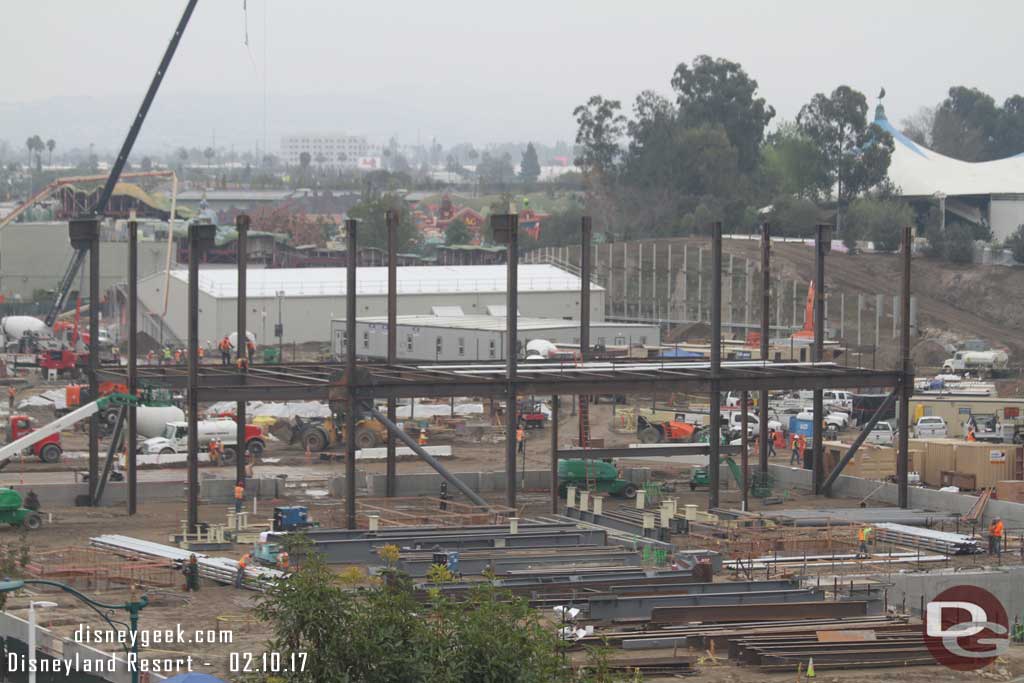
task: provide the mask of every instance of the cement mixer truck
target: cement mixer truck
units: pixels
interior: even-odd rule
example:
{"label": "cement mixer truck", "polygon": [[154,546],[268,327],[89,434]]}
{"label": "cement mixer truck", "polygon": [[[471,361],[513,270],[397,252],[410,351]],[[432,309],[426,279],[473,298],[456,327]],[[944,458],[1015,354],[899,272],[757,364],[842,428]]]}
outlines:
{"label": "cement mixer truck", "polygon": [[943,372],[947,374],[957,374],[964,375],[969,373],[981,376],[986,375],[990,376],[1006,369],[1008,364],[1008,356],[1004,350],[990,350],[988,351],[957,351],[954,357],[943,361]]}

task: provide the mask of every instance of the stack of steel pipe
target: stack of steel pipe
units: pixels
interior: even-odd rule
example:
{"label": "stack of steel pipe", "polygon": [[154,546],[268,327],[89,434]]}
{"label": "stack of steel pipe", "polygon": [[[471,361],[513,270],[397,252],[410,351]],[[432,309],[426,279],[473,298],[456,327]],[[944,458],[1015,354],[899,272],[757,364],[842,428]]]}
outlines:
{"label": "stack of steel pipe", "polygon": [[[212,556],[158,543],[121,535],[103,535],[89,539],[91,545],[123,556],[166,559],[170,564],[179,566],[189,561],[191,555],[196,555],[201,577],[223,584],[233,583],[238,569],[238,562],[229,558]],[[285,575],[274,569],[249,564],[245,570],[244,587],[252,589],[261,589],[268,583],[279,579]]]}
{"label": "stack of steel pipe", "polygon": [[917,527],[891,523],[882,523],[874,526],[875,537],[877,541],[907,547],[923,549],[950,555],[957,555],[974,554],[982,552],[979,542],[971,536]]}

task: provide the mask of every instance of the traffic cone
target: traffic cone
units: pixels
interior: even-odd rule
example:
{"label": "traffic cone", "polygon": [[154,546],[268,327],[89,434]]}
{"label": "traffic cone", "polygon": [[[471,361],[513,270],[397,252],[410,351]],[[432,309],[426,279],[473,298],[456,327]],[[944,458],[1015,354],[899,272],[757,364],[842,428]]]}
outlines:
{"label": "traffic cone", "polygon": [[810,658],[807,666],[806,675],[808,679],[815,678],[815,675],[813,662],[813,658]]}

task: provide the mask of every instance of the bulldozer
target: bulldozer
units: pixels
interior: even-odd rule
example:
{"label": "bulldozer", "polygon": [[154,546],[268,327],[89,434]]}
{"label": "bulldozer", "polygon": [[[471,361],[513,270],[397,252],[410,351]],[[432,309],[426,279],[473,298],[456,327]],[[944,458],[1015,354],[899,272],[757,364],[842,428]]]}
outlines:
{"label": "bulldozer", "polygon": [[[304,449],[314,452],[322,451],[346,443],[343,415],[336,421],[334,417],[320,418],[307,418],[295,417],[289,444],[301,443]],[[355,434],[355,444],[358,449],[373,448],[386,444],[387,432],[383,424],[370,416],[364,416],[357,419]]]}

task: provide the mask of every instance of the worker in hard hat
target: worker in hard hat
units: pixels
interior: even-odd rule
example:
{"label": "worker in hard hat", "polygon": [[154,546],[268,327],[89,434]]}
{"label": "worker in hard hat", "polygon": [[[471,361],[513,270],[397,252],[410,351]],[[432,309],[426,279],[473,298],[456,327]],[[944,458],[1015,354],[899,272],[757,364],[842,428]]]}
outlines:
{"label": "worker in hard hat", "polygon": [[188,561],[181,570],[184,575],[186,583],[185,588],[187,592],[197,592],[199,589],[199,568],[196,554],[191,554]]}
{"label": "worker in hard hat", "polygon": [[1003,540],[1005,532],[1003,523],[1000,517],[995,517],[992,521],[989,527],[989,547],[988,554],[991,555],[1001,556]]}
{"label": "worker in hard hat", "polygon": [[427,430],[424,428],[420,430],[418,438],[418,445],[421,447],[425,447],[428,442]]}
{"label": "worker in hard hat", "polygon": [[870,556],[869,545],[873,539],[873,528],[869,526],[863,526],[858,531],[858,539],[859,543],[858,554],[858,558],[866,558]]}
{"label": "worker in hard hat", "polygon": [[975,442],[976,440],[975,432],[975,428],[973,424],[968,427],[966,438],[967,442]]}
{"label": "worker in hard hat", "polygon": [[218,345],[221,355],[222,365],[227,366],[231,365],[231,354],[232,346],[228,335],[225,335]]}

